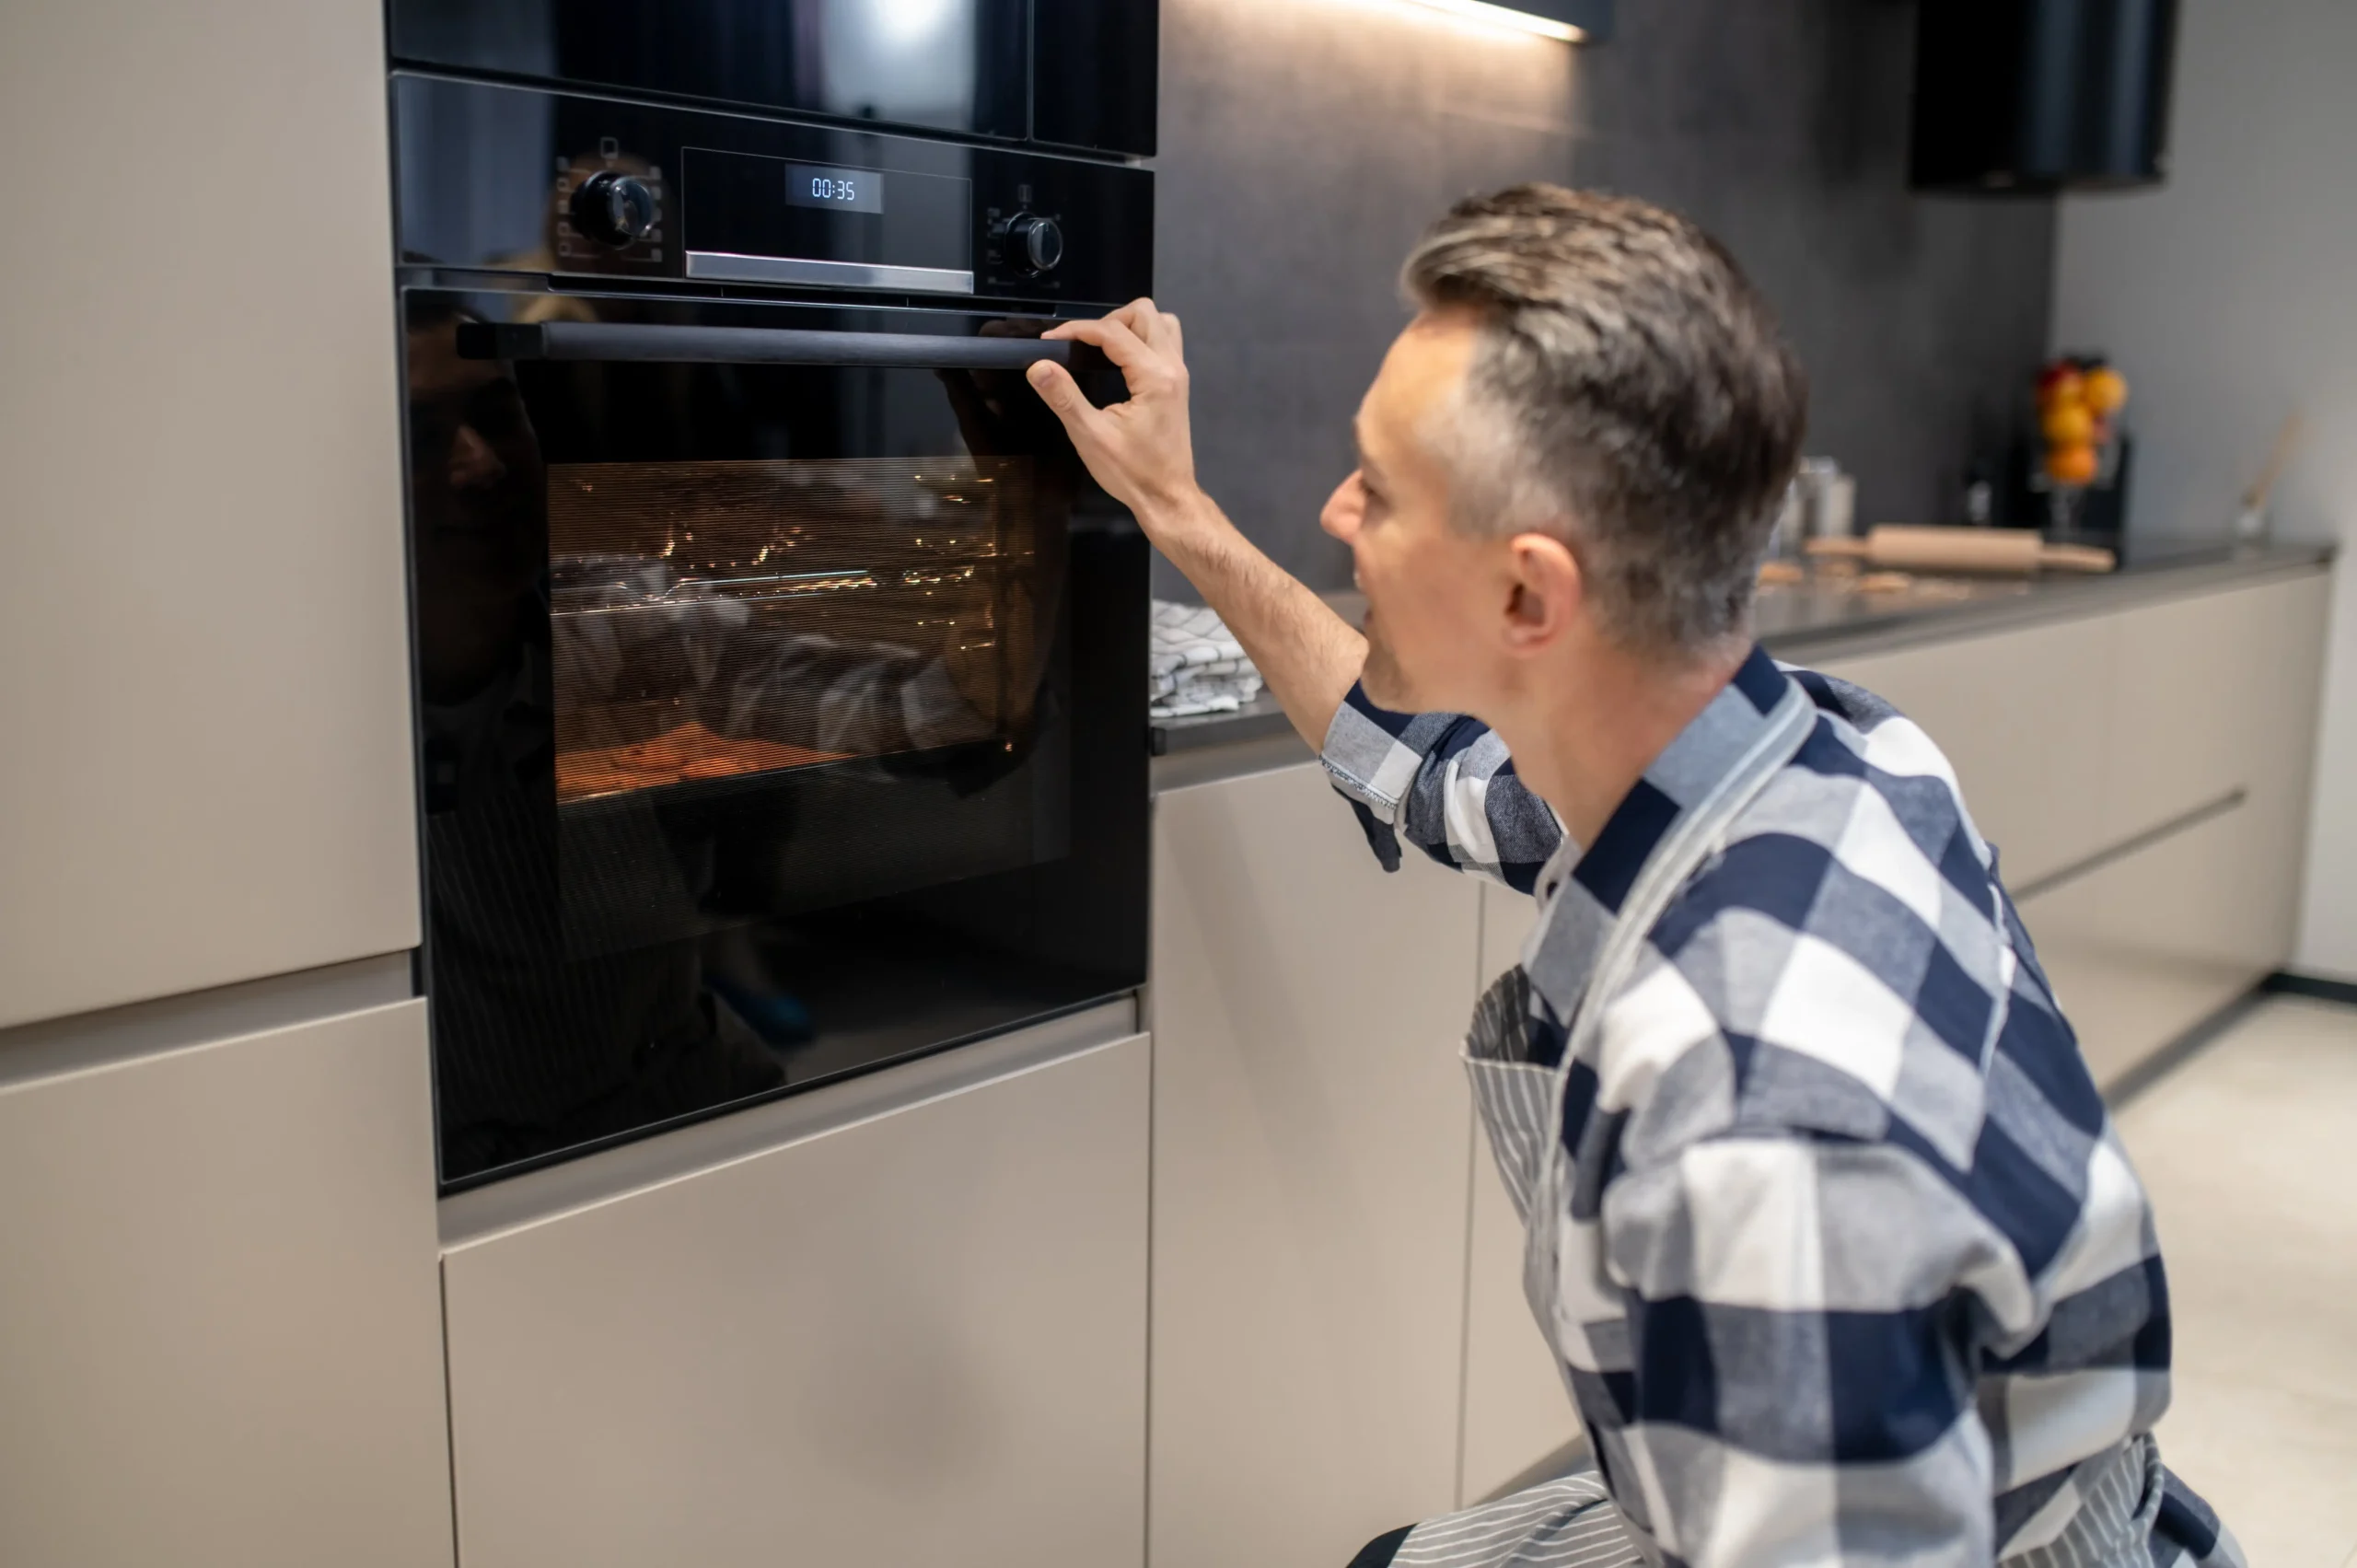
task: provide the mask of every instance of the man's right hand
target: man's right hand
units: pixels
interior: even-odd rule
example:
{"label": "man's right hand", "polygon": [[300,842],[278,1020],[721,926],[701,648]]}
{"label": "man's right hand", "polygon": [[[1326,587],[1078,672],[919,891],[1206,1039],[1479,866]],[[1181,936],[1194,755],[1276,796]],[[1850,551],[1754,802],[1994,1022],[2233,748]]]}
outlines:
{"label": "man's right hand", "polygon": [[1103,319],[1062,323],[1044,336],[1093,344],[1123,372],[1129,400],[1102,409],[1091,405],[1064,367],[1045,360],[1029,367],[1028,380],[1062,423],[1081,458],[1105,491],[1129,507],[1154,543],[1190,579],[1245,648],[1307,744],[1317,749],[1365,658],[1365,641],[1329,607],[1246,539],[1197,485],[1191,445],[1188,377],[1179,319],[1142,298]]}
{"label": "man's right hand", "polygon": [[1195,476],[1189,411],[1189,384],[1179,318],[1158,310],[1150,299],[1139,299],[1102,319],[1065,322],[1043,335],[1049,339],[1086,343],[1100,349],[1122,373],[1130,394],[1127,401],[1100,409],[1091,404],[1064,366],[1046,360],[1028,370],[1028,380],[1064,425],[1078,453],[1103,489],[1135,513],[1150,535],[1157,538],[1194,511],[1202,496]]}

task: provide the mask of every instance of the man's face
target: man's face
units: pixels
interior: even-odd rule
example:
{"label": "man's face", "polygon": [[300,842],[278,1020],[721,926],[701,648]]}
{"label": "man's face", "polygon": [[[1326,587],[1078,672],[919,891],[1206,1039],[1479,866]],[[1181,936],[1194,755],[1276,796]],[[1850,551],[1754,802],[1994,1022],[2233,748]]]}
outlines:
{"label": "man's face", "polygon": [[544,463],[517,387],[497,364],[458,357],[449,324],[413,332],[409,343],[411,478],[419,592],[421,670],[430,700],[450,700],[489,678],[510,654],[517,600],[529,592],[547,562]]}
{"label": "man's face", "polygon": [[536,572],[545,547],[540,523],[543,469],[538,443],[516,386],[497,363],[459,358],[448,326],[415,333],[408,345],[412,494],[420,528],[436,547],[473,552],[485,567]]}
{"label": "man's face", "polygon": [[1420,315],[1395,341],[1355,420],[1361,466],[1333,493],[1321,517],[1321,526],[1353,550],[1356,582],[1368,599],[1368,656],[1363,679],[1370,699],[1393,710],[1476,712],[1487,706],[1502,671],[1495,635],[1514,594],[1512,551],[1504,541],[1470,537],[1450,527],[1448,471],[1429,446],[1435,413],[1446,407],[1466,377],[1478,339],[1478,320],[1467,312]]}

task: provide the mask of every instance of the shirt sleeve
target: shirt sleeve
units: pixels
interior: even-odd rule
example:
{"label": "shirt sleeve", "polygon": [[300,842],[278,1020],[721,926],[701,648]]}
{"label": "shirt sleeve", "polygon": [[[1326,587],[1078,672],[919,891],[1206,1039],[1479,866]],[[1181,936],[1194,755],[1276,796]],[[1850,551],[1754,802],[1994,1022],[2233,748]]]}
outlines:
{"label": "shirt sleeve", "polygon": [[1540,870],[1564,840],[1555,814],[1520,782],[1502,739],[1476,719],[1451,714],[1401,714],[1376,707],[1355,684],[1329,725],[1321,760],[1336,788],[1358,807],[1372,846],[1387,869],[1398,868],[1397,834],[1445,865],[1480,873],[1524,893],[1533,893]]}
{"label": "shirt sleeve", "polygon": [[1939,1177],[1903,1151],[1886,1145],[1779,1129],[1712,1137],[1606,1185],[1601,1215],[1607,1270],[1625,1304],[1625,1334],[1589,1335],[1614,1348],[1593,1394],[1615,1406],[1600,1460],[1625,1508],[1632,1505],[1668,1554],[1693,1568],[1759,1568],[1767,1564],[1987,1564],[1993,1559],[1992,1446],[1976,1401],[1971,1309],[1964,1282],[2002,1263],[2002,1247]]}

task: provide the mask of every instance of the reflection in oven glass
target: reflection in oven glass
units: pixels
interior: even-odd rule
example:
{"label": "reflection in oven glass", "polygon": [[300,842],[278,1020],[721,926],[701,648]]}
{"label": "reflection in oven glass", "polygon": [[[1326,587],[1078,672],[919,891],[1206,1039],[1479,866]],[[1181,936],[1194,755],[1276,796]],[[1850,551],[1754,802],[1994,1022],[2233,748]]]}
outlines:
{"label": "reflection in oven glass", "polygon": [[1027,459],[928,459],[552,465],[549,474],[557,788],[561,803],[724,781],[834,761],[989,743],[1013,750],[1030,722],[1036,679],[1034,506]]}

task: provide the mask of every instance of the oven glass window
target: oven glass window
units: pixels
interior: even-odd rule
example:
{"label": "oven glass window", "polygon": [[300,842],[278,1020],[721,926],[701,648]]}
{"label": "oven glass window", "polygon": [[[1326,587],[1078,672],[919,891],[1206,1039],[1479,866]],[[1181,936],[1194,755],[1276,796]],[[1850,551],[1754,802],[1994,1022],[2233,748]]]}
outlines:
{"label": "oven glass window", "polygon": [[432,1004],[444,1180],[464,1184],[864,1069],[1128,989],[1143,977],[1143,678],[1124,695],[1126,652],[1099,647],[1108,608],[1144,597],[1091,541],[1081,470],[1019,373],[851,366],[473,359],[459,350],[456,327],[511,308],[503,300],[411,296],[410,438]]}
{"label": "oven glass window", "polygon": [[981,744],[1012,750],[1028,731],[1040,669],[1032,589],[1039,572],[1036,510],[1028,460],[955,456],[924,460],[828,459],[660,465],[561,464],[549,470],[557,789],[559,805],[691,784],[728,785],[788,770]]}

